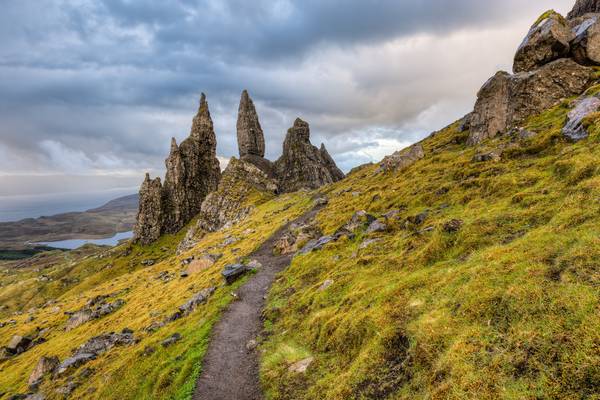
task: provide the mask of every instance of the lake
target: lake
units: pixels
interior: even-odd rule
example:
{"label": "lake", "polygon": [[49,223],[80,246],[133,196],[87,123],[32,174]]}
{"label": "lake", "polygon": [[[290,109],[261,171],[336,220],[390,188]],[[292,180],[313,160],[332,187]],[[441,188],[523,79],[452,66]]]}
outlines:
{"label": "lake", "polygon": [[86,244],[91,244],[113,246],[117,245],[119,241],[125,239],[129,239],[133,237],[133,231],[125,232],[118,233],[112,237],[108,238],[100,239],[74,239],[58,241],[48,242],[44,242],[34,243],[37,245],[43,245],[55,248],[74,250]]}

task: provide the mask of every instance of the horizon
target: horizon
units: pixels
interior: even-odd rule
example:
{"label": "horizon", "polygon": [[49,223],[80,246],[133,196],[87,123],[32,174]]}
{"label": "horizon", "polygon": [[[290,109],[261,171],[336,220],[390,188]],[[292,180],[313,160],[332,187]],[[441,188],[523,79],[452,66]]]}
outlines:
{"label": "horizon", "polygon": [[[2,18],[3,33],[0,39],[0,83],[4,94],[0,111],[0,200],[29,196],[39,202],[43,195],[67,198],[74,193],[84,195],[139,187],[145,172],[162,177],[171,136],[179,142],[188,135],[201,91],[206,92],[217,136],[217,151],[222,164],[237,153],[235,123],[240,92],[249,89],[265,133],[267,159],[278,158],[286,130],[298,115],[310,123],[312,144],[324,143],[334,159],[345,172],[358,165],[379,160],[464,116],[473,106],[478,88],[499,69],[510,70],[514,50],[531,24],[549,5],[541,0],[523,5],[516,1],[483,3],[471,0],[454,1],[449,11],[444,0],[406,2],[399,4],[387,0],[376,6],[366,6],[360,1],[337,8],[334,3],[279,1],[242,6],[233,1],[222,3],[199,1],[192,6],[178,2],[166,6],[141,1],[82,2],[77,6],[46,0],[47,13],[41,21],[36,13],[39,6],[9,4]],[[564,14],[572,7],[572,1],[553,1],[554,8]],[[26,217],[50,214],[58,208],[42,206]]]}

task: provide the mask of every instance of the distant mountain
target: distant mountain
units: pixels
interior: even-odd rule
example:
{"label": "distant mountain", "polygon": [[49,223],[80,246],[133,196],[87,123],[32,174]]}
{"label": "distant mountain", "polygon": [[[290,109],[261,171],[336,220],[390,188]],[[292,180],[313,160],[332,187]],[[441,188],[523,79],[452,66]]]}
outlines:
{"label": "distant mountain", "polygon": [[27,247],[27,243],[84,238],[91,239],[109,237],[117,233],[132,230],[138,207],[139,196],[135,194],[114,199],[99,207],[82,212],[75,212],[63,213],[52,216],[44,216],[37,218],[29,218],[14,222],[0,223],[0,249],[23,249]]}

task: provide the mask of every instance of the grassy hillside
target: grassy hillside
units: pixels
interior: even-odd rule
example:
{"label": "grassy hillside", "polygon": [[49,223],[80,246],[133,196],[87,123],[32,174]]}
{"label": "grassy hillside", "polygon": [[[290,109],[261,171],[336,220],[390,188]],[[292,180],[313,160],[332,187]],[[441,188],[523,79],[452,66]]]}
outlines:
{"label": "grassy hillside", "polygon": [[[14,334],[25,335],[44,328],[40,336],[48,340],[23,353],[0,362],[0,398],[27,392],[27,379],[41,356],[56,356],[62,361],[72,354],[72,350],[99,334],[132,329],[137,342],[133,345],[116,347],[64,377],[44,381],[40,388],[47,399],[64,398],[58,391],[71,385],[75,387],[71,398],[122,399],[160,399],[187,398],[191,395],[211,328],[223,308],[235,298],[231,295],[243,280],[232,286],[224,286],[220,273],[223,266],[246,256],[282,225],[306,211],[313,204],[306,192],[279,197],[259,206],[245,222],[227,230],[207,235],[190,251],[177,256],[175,250],[184,233],[174,236],[166,236],[152,246],[145,247],[122,245],[111,250],[87,248],[78,252],[46,254],[33,259],[26,265],[4,264],[0,298],[10,311],[23,310],[16,315],[6,316],[0,323],[9,323],[0,329],[0,344],[6,345]],[[63,313],[80,310],[90,299],[100,295],[111,295],[111,299],[122,299],[125,304],[113,313],[66,332],[65,326],[69,317]],[[216,292],[193,312],[152,332],[147,332],[145,328],[170,316],[196,293],[210,287],[216,287]],[[181,260],[209,253],[219,253],[223,256],[213,265],[190,272],[189,277],[180,278]],[[161,347],[161,341],[178,332],[182,339],[170,347]],[[53,262],[41,265],[41,256],[52,258]],[[153,266],[143,266],[145,260],[156,260]],[[225,244],[225,238],[238,238],[234,243]],[[49,280],[40,281],[40,275],[48,276]]]}
{"label": "grassy hillside", "polygon": [[[600,256],[600,121],[596,114],[587,119],[590,138],[575,144],[564,141],[560,132],[571,104],[567,101],[528,121],[527,128],[536,135],[524,140],[517,135],[500,137],[477,148],[464,145],[469,132],[458,132],[457,123],[423,140],[425,157],[404,171],[381,173],[375,165],[361,168],[339,183],[320,189],[330,200],[316,220],[324,234],[332,234],[360,210],[368,211],[386,225],[386,230],[368,234],[364,228],[317,251],[295,257],[290,267],[280,276],[270,294],[265,315],[266,334],[261,343],[261,377],[268,399],[598,399],[600,382],[600,274],[597,263]],[[212,327],[242,281],[231,287],[224,286],[220,273],[224,265],[246,257],[281,226],[312,207],[312,193],[302,192],[269,199],[249,195],[248,202],[259,201],[249,218],[231,228],[204,236],[193,249],[177,256],[176,249],[186,232],[166,237],[149,247],[123,245],[110,250],[89,246],[73,252],[47,252],[25,261],[0,264],[0,344],[6,345],[13,335],[36,333],[46,341],[17,356],[0,362],[0,399],[27,391],[27,379],[41,356],[57,356],[62,362],[73,350],[98,334],[133,329],[136,343],[114,348],[63,377],[42,382],[41,391],[50,399],[64,398],[60,391],[72,387],[72,398],[119,399],[189,399]],[[102,294],[125,303],[111,314],[66,331],[67,313],[79,310],[90,300]],[[165,320],[197,292],[214,286],[217,290],[193,312],[151,332],[145,328]],[[183,259],[218,253],[223,255],[213,264],[196,269],[187,278],[180,278]],[[177,332],[182,339],[167,348],[160,343]],[[493,152],[500,156],[476,162],[474,155]]]}
{"label": "grassy hillside", "polygon": [[[528,121],[527,129],[538,134],[527,141],[505,136],[475,149],[464,145],[468,132],[458,133],[456,123],[422,142],[426,157],[402,172],[382,174],[372,165],[325,189],[331,200],[318,219],[324,233],[331,234],[359,210],[366,210],[386,223],[387,231],[370,234],[360,231],[354,239],[343,238],[319,251],[297,257],[274,286],[269,301],[266,326],[269,336],[263,346],[262,381],[271,399],[600,399],[600,267],[600,123],[595,115],[588,119],[590,138],[576,144],[564,142],[560,132],[570,107],[567,101]],[[502,152],[499,161],[473,162],[475,153]],[[294,362],[312,360],[305,373],[292,371]],[[370,238],[379,240],[364,249],[360,245]],[[413,217],[427,212],[422,224]],[[382,216],[395,209],[397,215],[387,219]]]}

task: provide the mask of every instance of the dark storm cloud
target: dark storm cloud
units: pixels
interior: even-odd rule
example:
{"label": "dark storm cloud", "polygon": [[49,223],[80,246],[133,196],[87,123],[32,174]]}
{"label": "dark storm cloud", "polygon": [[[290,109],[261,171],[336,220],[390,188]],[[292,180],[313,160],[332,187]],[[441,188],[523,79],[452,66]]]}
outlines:
{"label": "dark storm cloud", "polygon": [[[269,0],[179,0],[173,1],[135,0],[51,0],[25,1],[8,0],[0,13],[0,173],[8,174],[141,174],[146,169],[161,169],[171,135],[180,140],[187,135],[200,91],[207,92],[218,136],[219,154],[227,157],[236,154],[235,121],[239,92],[247,87],[254,97],[267,137],[267,154],[272,158],[278,156],[285,131],[297,115],[311,121],[314,143],[323,141],[344,168],[383,156],[462,115],[472,103],[476,88],[499,67],[507,68],[512,52],[531,21],[548,6],[547,1],[495,0]],[[558,0],[551,5],[565,13],[572,0]]]}

